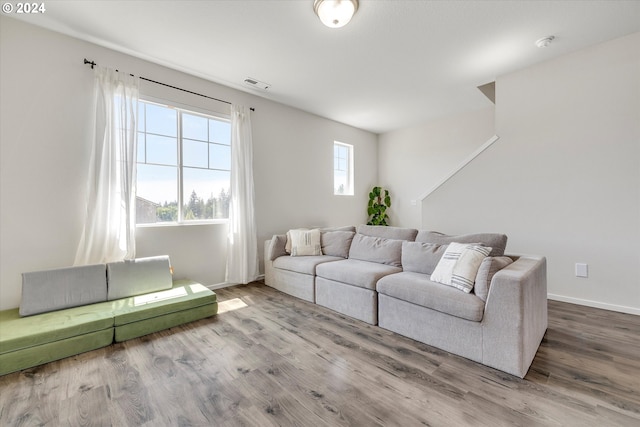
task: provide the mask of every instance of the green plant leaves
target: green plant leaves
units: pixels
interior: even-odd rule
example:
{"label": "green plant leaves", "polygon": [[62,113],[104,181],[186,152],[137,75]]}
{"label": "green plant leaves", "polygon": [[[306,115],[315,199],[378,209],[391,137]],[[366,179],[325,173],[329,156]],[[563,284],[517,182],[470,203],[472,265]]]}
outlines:
{"label": "green plant leaves", "polygon": [[391,205],[391,200],[389,192],[381,187],[375,185],[369,194],[369,199],[367,211],[369,216],[368,225],[381,225],[386,226],[388,217],[386,211]]}

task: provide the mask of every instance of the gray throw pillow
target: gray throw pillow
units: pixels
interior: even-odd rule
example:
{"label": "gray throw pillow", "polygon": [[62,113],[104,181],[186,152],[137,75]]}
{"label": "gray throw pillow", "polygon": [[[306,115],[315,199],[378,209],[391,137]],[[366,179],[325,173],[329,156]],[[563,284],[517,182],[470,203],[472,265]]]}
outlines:
{"label": "gray throw pillow", "polygon": [[351,245],[355,232],[351,231],[323,231],[321,234],[321,239],[322,253],[325,255],[335,256],[337,257],[348,258]]}
{"label": "gray throw pillow", "polygon": [[269,247],[269,251],[268,256],[270,261],[272,261],[281,256],[285,256],[290,255],[286,252],[285,248],[287,240],[287,235],[283,234],[281,235],[274,235],[271,240]]}
{"label": "gray throw pillow", "polygon": [[402,244],[402,255],[401,260],[403,270],[413,272],[431,275],[446,250],[448,245],[443,245],[415,242],[410,242],[404,241]]}
{"label": "gray throw pillow", "polygon": [[475,281],[474,291],[477,297],[486,302],[488,295],[492,279],[497,272],[511,264],[513,261],[510,257],[504,256],[499,257],[488,257],[483,260],[478,270]]}
{"label": "gray throw pillow", "polygon": [[353,238],[349,253],[349,258],[354,259],[385,264],[397,267],[401,267],[402,240],[387,239],[379,237],[367,236],[357,233]]}
{"label": "gray throw pillow", "polygon": [[481,233],[457,235],[445,235],[445,234],[433,231],[419,231],[415,240],[417,242],[429,243],[443,245],[455,242],[458,243],[468,243],[479,244],[493,248],[489,256],[503,256],[504,254],[507,242],[507,237],[505,234],[493,233]]}

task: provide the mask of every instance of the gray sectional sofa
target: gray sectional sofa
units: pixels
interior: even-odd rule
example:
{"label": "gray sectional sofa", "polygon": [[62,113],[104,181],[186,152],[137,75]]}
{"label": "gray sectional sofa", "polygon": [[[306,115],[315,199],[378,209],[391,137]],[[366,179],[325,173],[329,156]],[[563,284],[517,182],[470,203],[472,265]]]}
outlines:
{"label": "gray sectional sofa", "polygon": [[[522,378],[526,375],[547,327],[546,259],[541,256],[504,256],[507,238],[504,234],[473,234],[450,236],[435,232],[404,228],[359,225],[361,226],[321,230],[322,255],[306,256],[291,256],[287,251],[287,235],[277,235],[265,242],[265,283],[283,292],[329,308],[336,311]],[[476,244],[491,248],[489,255],[481,263],[473,282],[474,290],[468,293],[456,288],[432,281],[430,277],[451,243]]]}

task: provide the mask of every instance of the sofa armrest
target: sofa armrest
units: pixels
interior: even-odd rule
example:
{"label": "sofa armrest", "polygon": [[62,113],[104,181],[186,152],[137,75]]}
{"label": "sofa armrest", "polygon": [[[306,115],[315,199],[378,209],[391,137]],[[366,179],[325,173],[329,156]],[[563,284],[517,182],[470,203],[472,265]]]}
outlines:
{"label": "sofa armrest", "polygon": [[515,262],[496,273],[493,278],[486,303],[484,317],[482,321],[483,333],[483,363],[521,377],[525,376],[547,328],[547,291],[546,258],[541,256],[524,255],[517,258]]}

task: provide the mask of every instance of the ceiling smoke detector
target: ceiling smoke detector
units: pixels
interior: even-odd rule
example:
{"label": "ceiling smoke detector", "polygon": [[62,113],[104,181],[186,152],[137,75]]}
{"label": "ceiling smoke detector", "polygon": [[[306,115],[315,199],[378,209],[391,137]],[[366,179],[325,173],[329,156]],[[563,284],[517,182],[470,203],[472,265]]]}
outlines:
{"label": "ceiling smoke detector", "polygon": [[547,36],[540,39],[535,42],[535,45],[539,48],[543,48],[548,47],[555,38],[555,36],[551,35],[552,36]]}
{"label": "ceiling smoke detector", "polygon": [[244,80],[244,84],[250,87],[261,90],[265,91],[269,89],[271,86],[270,84],[262,82],[258,80],[249,77]]}

